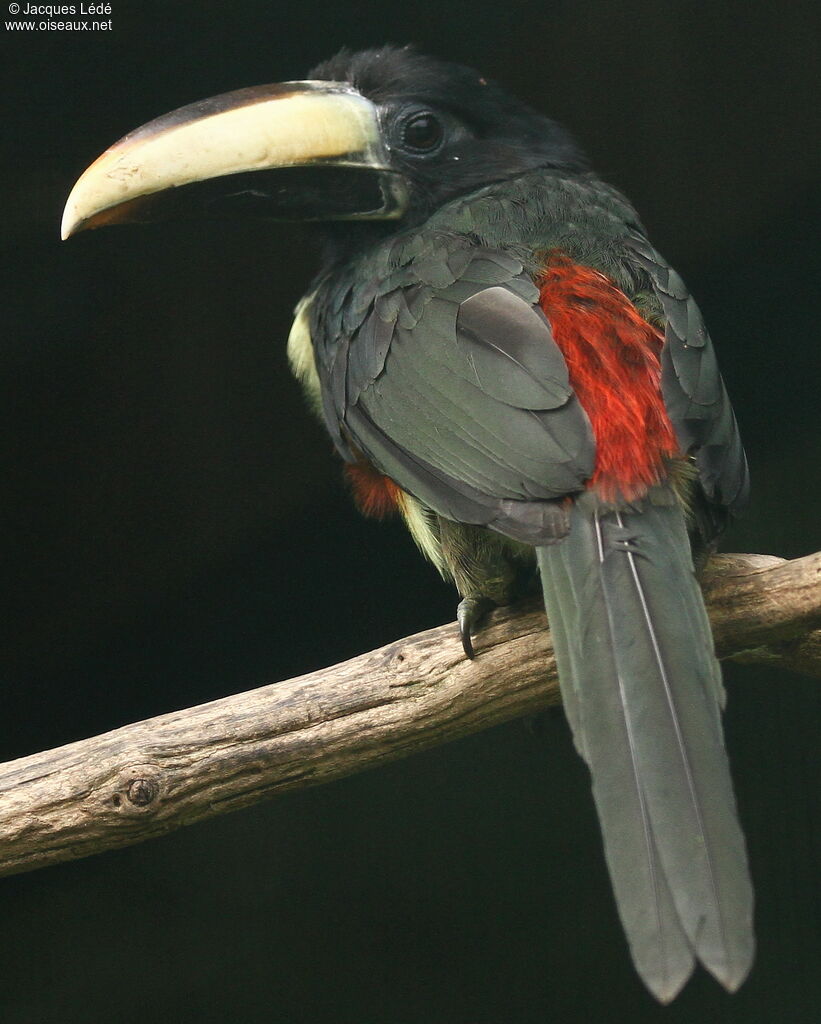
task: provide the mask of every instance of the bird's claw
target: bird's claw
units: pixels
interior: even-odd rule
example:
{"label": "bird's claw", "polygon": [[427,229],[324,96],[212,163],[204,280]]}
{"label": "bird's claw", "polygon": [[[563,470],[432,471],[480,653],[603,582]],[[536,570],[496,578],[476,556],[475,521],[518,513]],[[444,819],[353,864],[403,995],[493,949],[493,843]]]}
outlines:
{"label": "bird's claw", "polygon": [[469,660],[474,660],[475,654],[472,639],[472,634],[489,611],[495,607],[495,602],[488,598],[480,596],[464,597],[457,606],[457,620],[464,653]]}

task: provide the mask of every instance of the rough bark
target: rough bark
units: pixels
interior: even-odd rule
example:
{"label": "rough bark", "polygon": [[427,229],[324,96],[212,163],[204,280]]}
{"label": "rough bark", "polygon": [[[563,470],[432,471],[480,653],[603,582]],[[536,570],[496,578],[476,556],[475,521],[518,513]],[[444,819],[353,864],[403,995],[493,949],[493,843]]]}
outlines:
{"label": "rough bark", "polygon": [[[466,661],[454,625],[447,625],[410,637],[331,668],[127,726],[102,735],[0,765],[0,874],[13,874],[135,843],[203,819],[252,804],[284,791],[323,783],[542,709],[559,701],[554,659],[543,612],[534,602],[494,613],[477,639],[477,660]],[[717,555],[702,580],[719,656],[745,662],[774,663],[821,678],[821,552],[792,561],[757,555]]]}

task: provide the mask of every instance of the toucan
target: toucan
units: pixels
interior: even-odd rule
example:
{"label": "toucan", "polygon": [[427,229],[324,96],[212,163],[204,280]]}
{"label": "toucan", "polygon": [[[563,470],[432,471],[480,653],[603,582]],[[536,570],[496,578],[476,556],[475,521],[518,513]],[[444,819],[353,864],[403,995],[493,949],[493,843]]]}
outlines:
{"label": "toucan", "polygon": [[385,47],[356,53],[345,50],[312,70],[307,80],[243,89],[183,107],[124,136],[81,175],[66,202],[62,237],[99,225],[182,216],[248,216],[316,222],[320,268],[298,308],[288,342],[289,361],[342,458],[358,504],[368,514],[400,513],[421,551],[459,589],[458,626],[468,658],[486,612],[515,598],[539,574],[574,746],[589,767],[609,874],[634,963],[647,988],[663,1003],[675,998],[699,961],[731,992],[748,976],[754,954],[753,893],[722,732],[723,685],[697,575],[728,523],[748,500],[748,470],[738,428],[702,317],[682,278],[654,248],[629,200],[595,174],[568,131],[475,71],[403,48]]}

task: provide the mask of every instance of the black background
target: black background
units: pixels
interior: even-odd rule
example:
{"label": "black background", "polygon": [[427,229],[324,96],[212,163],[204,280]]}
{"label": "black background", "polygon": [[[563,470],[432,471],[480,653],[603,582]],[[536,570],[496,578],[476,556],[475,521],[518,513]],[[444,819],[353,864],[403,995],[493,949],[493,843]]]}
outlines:
{"label": "black background", "polygon": [[[118,0],[110,33],[10,32],[2,26],[2,397],[3,499],[0,528],[4,570],[2,758],[12,758],[337,661],[452,617],[455,596],[419,558],[399,525],[362,522],[348,503],[335,458],[288,374],[284,351],[291,311],[314,266],[309,240],[293,228],[249,223],[90,232],[64,244],[57,239],[62,204],[75,178],[102,149],[144,121],[190,101],[246,85],[297,78],[340,46],[414,41],[421,49],[474,65],[573,128],[603,175],[631,195],[658,246],[683,273],[706,313],[745,437],[754,476],[754,507],[724,546],[796,557],[819,547],[818,328],[819,234],[816,4],[642,2],[378,4]],[[258,1021],[350,1024],[527,1024],[546,1021],[805,1022],[819,1020],[821,932],[817,684],[782,672],[728,666],[728,742],[758,895],[759,956],[751,980],[732,998],[701,973],[668,1010],[655,1005],[634,976],[610,898],[585,774],[560,715],[550,715],[536,736],[517,722],[395,765],[206,823],[138,847],[0,882],[0,1019],[6,1024],[50,1022]]]}

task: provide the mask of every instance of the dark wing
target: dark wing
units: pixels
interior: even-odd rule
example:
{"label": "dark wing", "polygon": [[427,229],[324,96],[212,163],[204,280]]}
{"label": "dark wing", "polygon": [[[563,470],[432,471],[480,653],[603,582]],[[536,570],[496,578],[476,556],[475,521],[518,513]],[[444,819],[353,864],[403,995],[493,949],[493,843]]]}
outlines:
{"label": "dark wing", "polygon": [[[383,473],[445,518],[486,525],[529,543],[546,543],[567,531],[566,513],[557,499],[580,490],[593,471],[594,443],[590,425],[570,386],[566,364],[552,337],[549,323],[537,304],[538,292],[520,261],[503,252],[460,244],[451,252],[436,251],[404,267],[377,287],[358,324],[336,349],[324,387],[342,438],[364,453]],[[345,314],[351,326],[353,297]]]}
{"label": "dark wing", "polygon": [[697,305],[680,276],[642,236],[635,234],[624,243],[641,269],[648,275],[662,308],[666,322],[664,347],[662,351],[662,389],[667,409],[683,451],[694,453],[701,484],[708,501],[737,514],[746,507],[749,495],[749,479],[747,463],[732,407],[719,371],[713,347]]}

